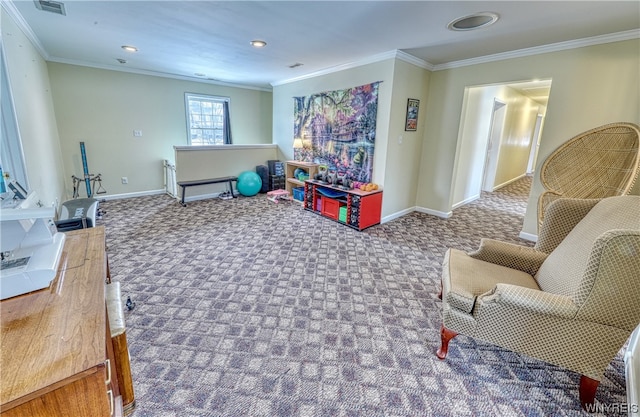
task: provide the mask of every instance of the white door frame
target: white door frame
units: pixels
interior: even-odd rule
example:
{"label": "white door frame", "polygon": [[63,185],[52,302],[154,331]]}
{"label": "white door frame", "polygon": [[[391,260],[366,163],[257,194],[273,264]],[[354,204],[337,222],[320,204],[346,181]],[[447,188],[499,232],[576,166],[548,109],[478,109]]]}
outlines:
{"label": "white door frame", "polygon": [[506,103],[494,97],[494,104],[492,109],[489,133],[487,144],[486,155],[483,173],[482,190],[492,192],[494,185],[495,177],[498,165],[499,150],[503,135],[506,118],[507,103]]}
{"label": "white door frame", "polygon": [[527,174],[534,173],[537,160],[537,156],[539,148],[539,144],[541,135],[544,118],[543,114],[538,113],[537,116],[533,134],[532,137],[532,141],[528,163],[527,168]]}

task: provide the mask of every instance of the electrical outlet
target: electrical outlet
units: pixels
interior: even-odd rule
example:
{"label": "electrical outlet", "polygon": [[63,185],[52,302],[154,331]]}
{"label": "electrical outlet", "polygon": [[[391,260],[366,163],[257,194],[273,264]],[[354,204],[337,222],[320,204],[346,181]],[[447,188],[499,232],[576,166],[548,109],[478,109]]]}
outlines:
{"label": "electrical outlet", "polygon": [[122,184],[128,184],[128,179],[127,177],[123,177],[121,178]]}
{"label": "electrical outlet", "polygon": [[142,134],[142,130],[134,130],[133,132],[133,136],[136,137],[140,137],[144,136]]}

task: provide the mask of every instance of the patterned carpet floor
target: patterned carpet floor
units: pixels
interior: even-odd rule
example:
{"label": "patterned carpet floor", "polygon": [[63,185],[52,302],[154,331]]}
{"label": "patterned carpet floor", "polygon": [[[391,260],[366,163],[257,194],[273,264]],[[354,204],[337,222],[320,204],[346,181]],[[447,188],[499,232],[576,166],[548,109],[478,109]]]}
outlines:
{"label": "patterned carpet floor", "polygon": [[[436,359],[441,319],[441,302],[437,297],[443,255],[448,247],[474,251],[483,236],[528,245],[532,243],[519,239],[531,178],[525,178],[453,211],[453,217],[444,219],[416,212],[360,232],[303,210],[297,203],[271,203],[262,195],[225,200],[214,199],[191,202],[184,208],[168,195],[106,201],[100,206],[107,213],[99,223],[105,225],[112,278],[121,282],[124,297],[130,296],[137,306],[125,314],[137,405],[134,416],[583,416],[577,395],[580,375],[461,335],[452,341],[446,361]],[[622,350],[608,367],[595,399],[604,404],[625,403],[626,395]]]}

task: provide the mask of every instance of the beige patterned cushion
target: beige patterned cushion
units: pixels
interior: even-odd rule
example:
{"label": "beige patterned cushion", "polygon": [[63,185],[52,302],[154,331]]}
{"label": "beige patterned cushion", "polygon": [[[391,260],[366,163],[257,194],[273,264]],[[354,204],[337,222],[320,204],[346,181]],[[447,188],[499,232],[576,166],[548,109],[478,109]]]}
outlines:
{"label": "beige patterned cushion", "polygon": [[548,253],[552,252],[572,230],[601,199],[576,199],[562,198],[551,203],[546,210],[545,220],[541,227],[535,247],[536,250]]}
{"label": "beige patterned cushion", "polygon": [[[638,324],[640,317],[640,227],[637,231],[621,230],[613,230],[605,233],[595,243],[591,258],[585,272],[585,277],[573,298],[581,308],[576,316],[577,320],[589,321],[632,331]],[[618,306],[624,306],[624,308],[614,308]]]}
{"label": "beige patterned cushion", "polygon": [[[533,311],[526,307],[518,307],[517,304],[528,303],[529,300],[516,301],[515,294],[512,298],[509,293],[512,288],[500,288],[500,292],[503,296],[497,299],[484,297],[479,297],[477,304],[475,318],[476,326],[475,331],[466,334],[571,370],[596,380],[601,380],[604,370],[629,336],[629,331],[595,323],[568,318],[572,310],[571,303],[566,302],[567,297],[539,292],[540,297]],[[544,309],[555,312],[540,313]]]}
{"label": "beige patterned cushion", "polygon": [[490,239],[482,239],[478,250],[469,254],[470,257],[491,263],[518,270],[534,276],[548,255],[548,254],[540,251],[533,248]]}
{"label": "beige patterned cushion", "polygon": [[500,303],[504,306],[515,309],[520,309],[528,314],[539,314],[552,316],[556,316],[560,318],[573,319],[577,311],[577,307],[569,297],[550,293],[525,287],[499,283],[491,293],[482,296],[481,300],[483,304],[496,303]]}
{"label": "beige patterned cushion", "polygon": [[538,286],[532,276],[524,272],[499,265],[475,259],[460,250],[449,249],[445,257],[443,268],[444,279],[448,284],[448,290],[445,294],[447,303],[451,306],[470,314],[474,307],[477,297],[494,289],[499,282],[539,290]]}
{"label": "beige patterned cushion", "polygon": [[592,247],[600,235],[612,229],[621,229],[640,230],[640,196],[622,196],[603,199],[594,206],[547,258],[540,268],[535,277],[538,284],[543,291],[569,296],[574,298],[574,303],[580,301],[574,297],[580,286],[591,254]]}

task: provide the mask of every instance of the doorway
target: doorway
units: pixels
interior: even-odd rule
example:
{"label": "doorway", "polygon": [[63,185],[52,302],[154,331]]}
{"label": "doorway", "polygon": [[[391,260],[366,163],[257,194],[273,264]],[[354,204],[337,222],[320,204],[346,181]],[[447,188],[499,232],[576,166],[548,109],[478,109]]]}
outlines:
{"label": "doorway", "polygon": [[534,171],[551,85],[551,79],[465,87],[457,146],[450,204],[453,209],[480,198],[482,192],[491,192],[521,178]]}

